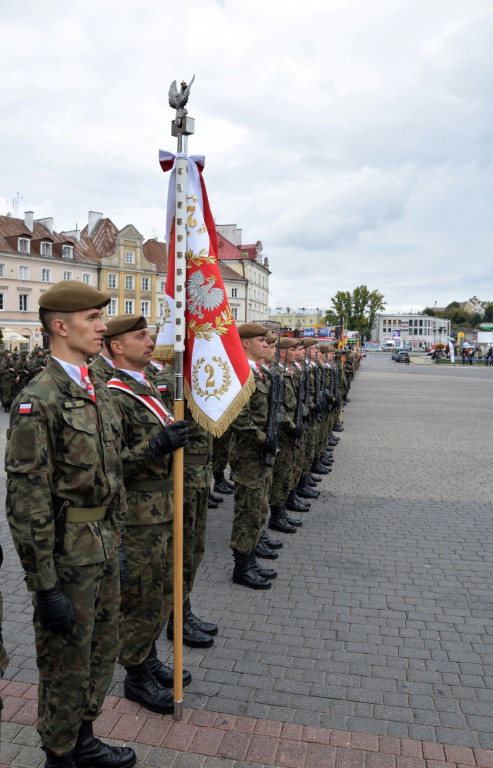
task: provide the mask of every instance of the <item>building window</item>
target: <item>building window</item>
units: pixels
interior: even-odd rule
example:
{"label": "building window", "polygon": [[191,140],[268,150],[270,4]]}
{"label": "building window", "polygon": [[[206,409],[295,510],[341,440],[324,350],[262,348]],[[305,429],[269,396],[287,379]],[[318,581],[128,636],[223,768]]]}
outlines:
{"label": "building window", "polygon": [[28,311],[29,305],[29,294],[19,294],[19,311],[24,312]]}
{"label": "building window", "polygon": [[41,273],[41,281],[46,283],[47,282],[51,282],[52,280],[52,270],[48,268],[42,268]]}
{"label": "building window", "polygon": [[73,275],[72,271],[64,271],[63,274],[63,280],[71,280],[73,276]]}
{"label": "building window", "polygon": [[165,293],[166,282],[165,280],[161,280],[160,283],[160,291],[161,293]]}
{"label": "building window", "polygon": [[231,291],[231,297],[233,298],[237,298],[238,294],[238,289],[236,288],[232,288]]}
{"label": "building window", "polygon": [[19,238],[18,241],[18,251],[21,253],[30,253],[30,240],[26,238]]}
{"label": "building window", "polygon": [[82,275],[82,279],[83,283],[90,285],[91,283],[91,274],[89,273],[83,273]]}
{"label": "building window", "polygon": [[150,278],[148,277],[142,277],[141,280],[141,290],[147,292],[150,290]]}
{"label": "building window", "polygon": [[126,275],[125,278],[125,289],[128,290],[133,290],[134,288],[134,276],[130,275]]}
{"label": "building window", "polygon": [[0,292],[0,311],[4,311],[6,307],[5,293],[4,292]]}
{"label": "building window", "polygon": [[41,245],[41,256],[51,256],[52,254],[52,244],[48,242],[42,242]]}
{"label": "building window", "polygon": [[125,251],[125,263],[128,264],[134,264],[135,262],[135,256],[134,252],[129,251]]}
{"label": "building window", "polygon": [[150,317],[150,302],[148,301],[142,301],[141,304],[141,314],[145,317]]}
{"label": "building window", "polygon": [[108,288],[111,289],[117,289],[118,285],[118,275],[114,273],[109,273],[108,276]]}
{"label": "building window", "polygon": [[4,264],[0,264],[0,277],[4,277],[4,269],[5,265]]}
{"label": "building window", "polygon": [[133,314],[134,312],[134,300],[125,300],[125,305],[124,303],[125,308],[124,310],[125,314]]}
{"label": "building window", "polygon": [[107,314],[108,316],[113,315],[111,316],[117,315],[117,299],[112,298],[114,299],[110,299],[110,301],[108,305],[107,306]]}
{"label": "building window", "polygon": [[30,267],[28,266],[24,266],[20,265],[18,275],[19,273],[19,279],[22,280],[28,280],[30,275]]}
{"label": "building window", "polygon": [[238,318],[238,309],[235,307],[231,309],[233,317],[236,321]]}
{"label": "building window", "polygon": [[62,258],[71,259],[73,259],[73,246],[71,245],[63,245],[62,248]]}

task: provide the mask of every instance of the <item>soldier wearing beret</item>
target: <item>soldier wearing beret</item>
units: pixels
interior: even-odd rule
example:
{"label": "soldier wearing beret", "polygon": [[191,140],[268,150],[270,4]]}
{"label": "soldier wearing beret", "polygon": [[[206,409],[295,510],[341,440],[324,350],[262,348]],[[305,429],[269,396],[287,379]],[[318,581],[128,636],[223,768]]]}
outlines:
{"label": "soldier wearing beret", "polygon": [[[174,709],[172,693],[167,689],[173,686],[173,670],[158,659],[156,643],[169,617],[172,607],[173,589],[172,576],[173,560],[172,555],[173,537],[172,453],[187,443],[188,429],[185,421],[174,422],[172,415],[165,407],[158,391],[143,372],[151,361],[154,344],[149,335],[146,319],[142,316],[128,314],[111,319],[104,334],[105,350],[115,364],[114,375],[107,384],[121,420],[123,441],[122,458],[127,498],[127,509],[121,554],[122,562],[122,579],[118,660],[127,673],[124,683],[124,696],[157,713],[171,713]],[[191,683],[191,674],[185,670],[183,674],[183,685]]]}
{"label": "soldier wearing beret", "polygon": [[98,717],[113,673],[118,633],[119,582],[118,549],[125,503],[120,454],[120,426],[110,396],[103,384],[89,376],[84,356],[99,352],[103,333],[102,310],[111,297],[79,281],[64,281],[51,287],[39,298],[41,322],[51,341],[52,355],[44,372],[28,384],[12,405],[6,452],[7,489],[6,510],[11,532],[33,598],[36,647],[39,672],[38,705],[38,728],[46,755],[46,768],[128,767],[134,765],[137,757],[131,748],[110,747],[93,736],[93,721]]}
{"label": "soldier wearing beret", "polygon": [[271,579],[277,573],[269,569],[262,569],[256,561],[255,548],[260,538],[268,502],[268,493],[272,477],[272,467],[265,463],[266,454],[276,456],[276,439],[266,433],[268,409],[269,380],[260,369],[260,362],[264,357],[267,347],[266,334],[268,329],[254,322],[241,325],[238,330],[242,345],[254,376],[255,390],[238,416],[231,424],[230,461],[234,483],[234,518],[232,528],[230,546],[233,551],[234,561],[233,582],[255,589],[270,589]]}

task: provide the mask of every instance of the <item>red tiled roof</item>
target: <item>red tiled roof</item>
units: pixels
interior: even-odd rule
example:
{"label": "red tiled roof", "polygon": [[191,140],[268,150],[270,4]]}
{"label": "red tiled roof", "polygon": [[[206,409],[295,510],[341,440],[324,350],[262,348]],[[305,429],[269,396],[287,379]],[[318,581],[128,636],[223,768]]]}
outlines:
{"label": "red tiled roof", "polygon": [[218,247],[218,258],[221,260],[240,260],[244,258],[241,250],[228,240],[219,233],[217,233]]}
{"label": "red tiled roof", "polygon": [[96,252],[96,262],[101,258],[105,258],[113,255],[115,250],[116,236],[119,230],[109,218],[103,218],[99,220],[90,237],[88,237],[88,225],[85,226],[81,232],[81,243],[84,242]]}
{"label": "red tiled roof", "polygon": [[143,244],[144,257],[150,262],[156,265],[158,272],[167,272],[167,266],[168,264],[166,243],[158,241],[154,239],[150,239]]}
{"label": "red tiled roof", "polygon": [[[61,254],[61,244],[68,244],[74,247],[74,262],[98,263],[99,257],[93,246],[90,242],[83,242],[79,243],[72,237],[55,232],[51,233],[40,223],[35,220],[32,233],[22,219],[4,216],[0,216],[0,251],[19,254],[16,237],[27,237],[33,242],[45,240],[52,242],[54,246],[51,258],[65,261]],[[32,255],[38,255],[33,251]]]}

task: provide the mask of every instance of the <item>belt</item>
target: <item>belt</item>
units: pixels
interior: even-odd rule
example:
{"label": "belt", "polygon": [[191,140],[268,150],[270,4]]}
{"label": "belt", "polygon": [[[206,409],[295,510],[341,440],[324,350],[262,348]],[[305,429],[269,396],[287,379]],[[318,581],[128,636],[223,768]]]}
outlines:
{"label": "belt", "polygon": [[141,481],[135,481],[131,479],[125,479],[125,488],[129,491],[156,491],[173,490],[173,480],[171,476],[170,478],[152,479]]}
{"label": "belt", "polygon": [[108,507],[85,508],[68,507],[66,514],[65,521],[68,523],[94,522],[104,520],[107,513]]}

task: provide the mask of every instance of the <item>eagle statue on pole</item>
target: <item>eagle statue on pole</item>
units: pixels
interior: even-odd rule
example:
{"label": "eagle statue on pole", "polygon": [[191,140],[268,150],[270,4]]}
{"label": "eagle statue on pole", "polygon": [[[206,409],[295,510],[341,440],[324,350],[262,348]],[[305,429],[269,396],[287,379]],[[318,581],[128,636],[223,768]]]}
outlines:
{"label": "eagle statue on pole", "polygon": [[176,80],[171,84],[168,95],[170,107],[176,109],[176,125],[181,127],[182,119],[189,113],[185,107],[188,101],[190,90],[195,78],[195,74],[188,85],[185,81],[181,81],[181,90],[178,92]]}

